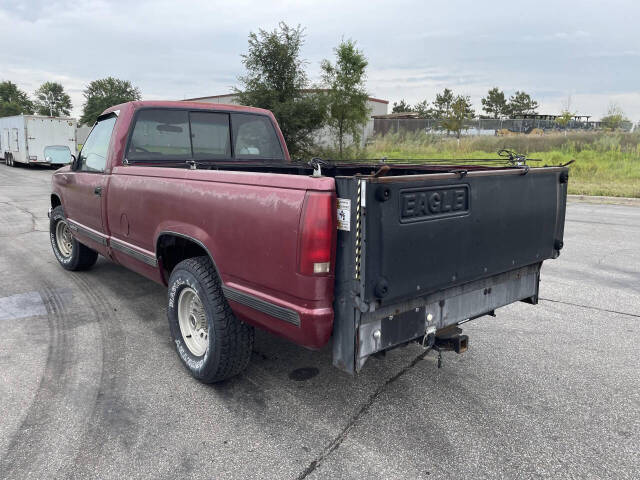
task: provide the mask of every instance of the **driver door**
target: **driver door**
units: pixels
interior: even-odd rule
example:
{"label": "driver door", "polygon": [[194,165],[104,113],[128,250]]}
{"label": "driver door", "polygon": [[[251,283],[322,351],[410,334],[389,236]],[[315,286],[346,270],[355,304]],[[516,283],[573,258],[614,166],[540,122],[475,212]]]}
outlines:
{"label": "driver door", "polygon": [[102,212],[104,191],[106,187],[106,177],[105,173],[109,145],[117,117],[113,114],[99,120],[94,126],[83,146],[73,170],[66,175],[68,176],[63,198],[65,213],[70,227],[79,241],[102,254],[107,255],[107,236],[104,230]]}

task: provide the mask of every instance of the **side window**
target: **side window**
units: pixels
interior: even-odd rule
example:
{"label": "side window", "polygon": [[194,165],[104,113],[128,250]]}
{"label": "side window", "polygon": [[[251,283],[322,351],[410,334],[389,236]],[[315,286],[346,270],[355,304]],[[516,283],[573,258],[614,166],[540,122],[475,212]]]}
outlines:
{"label": "side window", "polygon": [[137,116],[136,121],[129,144],[127,155],[127,159],[132,160],[178,160],[191,158],[191,144],[189,134],[189,116],[187,111],[173,110],[150,109],[140,111]]}
{"label": "side window", "polygon": [[94,126],[84,144],[78,159],[79,165],[78,170],[89,172],[103,172],[105,169],[108,149],[112,133],[117,117],[114,115],[100,121]]}
{"label": "side window", "polygon": [[234,154],[237,159],[249,160],[253,159],[266,160],[283,160],[284,158],[281,146],[272,123],[268,117],[259,115],[243,114],[232,114],[232,120],[234,147]]}
{"label": "side window", "polygon": [[231,156],[231,147],[229,123],[229,115],[225,113],[190,112],[191,132],[194,159],[229,159]]}

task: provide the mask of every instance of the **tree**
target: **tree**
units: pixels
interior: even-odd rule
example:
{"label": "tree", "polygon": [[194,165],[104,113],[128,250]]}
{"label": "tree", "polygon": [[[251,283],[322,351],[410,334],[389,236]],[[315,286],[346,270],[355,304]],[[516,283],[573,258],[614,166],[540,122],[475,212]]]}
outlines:
{"label": "tree", "polygon": [[426,99],[417,103],[413,108],[416,113],[417,113],[419,118],[428,118],[433,117],[433,109],[429,105],[429,103]]}
{"label": "tree", "polygon": [[488,91],[487,96],[481,99],[482,107],[487,114],[495,119],[505,116],[507,113],[507,102],[503,91],[499,90],[497,86]]}
{"label": "tree", "polygon": [[616,103],[611,103],[608,108],[607,115],[601,118],[602,125],[608,128],[614,130],[620,128],[625,120],[625,115],[621,108]]}
{"label": "tree", "polygon": [[64,90],[63,86],[59,83],[55,82],[44,82],[35,93],[36,99],[34,103],[36,111],[39,115],[54,116],[69,116],[72,108],[71,98]]}
{"label": "tree", "polygon": [[450,114],[452,105],[455,99],[453,93],[449,88],[445,88],[441,94],[437,94],[433,106],[433,112],[436,118],[443,118]]}
{"label": "tree", "polygon": [[604,127],[614,130],[618,129],[622,127],[624,123],[629,121],[626,117],[622,109],[617,104],[612,102],[609,106],[607,114],[601,120]]}
{"label": "tree", "polygon": [[576,114],[576,113],[569,111],[568,108],[567,109],[563,109],[563,110],[560,115],[556,118],[556,122],[561,128],[565,130],[565,137],[567,133],[566,129],[572,119]]}
{"label": "tree", "polygon": [[336,134],[338,141],[340,158],[343,158],[343,151],[345,135],[350,135],[354,143],[359,143],[361,128],[367,123],[369,111],[367,105],[368,95],[365,89],[365,71],[368,63],[362,52],[356,48],[355,43],[351,39],[340,43],[338,47],[334,49],[336,56],[336,61],[335,65],[324,59],[321,65],[323,73],[323,80],[329,89],[328,96],[328,104],[329,110],[328,125]]}
{"label": "tree", "polygon": [[122,80],[112,77],[92,81],[85,89],[83,93],[85,100],[82,117],[80,119],[80,123],[87,125],[93,125],[98,117],[103,111],[111,106],[131,101],[140,100],[141,96],[139,89],[133,86],[130,81]]}
{"label": "tree", "polygon": [[18,88],[17,85],[9,81],[2,81],[0,84],[0,117],[24,114],[33,114],[33,104],[26,93]]}
{"label": "tree", "polygon": [[531,114],[535,114],[539,103],[532,99],[530,95],[524,92],[516,91],[515,94],[510,97],[507,107],[508,114],[513,117],[520,115]]}
{"label": "tree", "polygon": [[399,113],[412,112],[413,108],[403,99],[398,103],[394,102],[392,108],[392,113]]}
{"label": "tree", "polygon": [[324,125],[327,112],[327,98],[323,93],[312,93],[303,91],[309,84],[304,67],[306,63],[300,59],[300,50],[304,42],[304,30],[299,26],[293,28],[281,22],[277,28],[270,32],[260,29],[257,34],[253,32],[249,34],[248,45],[248,53],[242,56],[242,61],[247,71],[246,75],[238,77],[243,89],[234,89],[240,104],[264,108],[272,111],[278,122],[290,152],[295,155],[308,152],[313,144],[312,134]]}
{"label": "tree", "polygon": [[450,108],[445,113],[442,117],[441,126],[449,132],[453,132],[456,134],[456,138],[460,139],[461,132],[465,127],[466,121],[475,117],[475,113],[473,110],[470,98],[471,97],[459,95],[459,96],[454,97],[450,104]]}

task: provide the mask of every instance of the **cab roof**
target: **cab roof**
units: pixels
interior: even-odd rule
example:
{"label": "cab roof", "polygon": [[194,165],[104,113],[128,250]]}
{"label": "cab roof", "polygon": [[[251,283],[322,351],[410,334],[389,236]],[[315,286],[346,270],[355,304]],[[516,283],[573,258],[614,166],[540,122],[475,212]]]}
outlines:
{"label": "cab roof", "polygon": [[143,100],[145,101],[134,101],[112,106],[104,111],[102,115],[104,115],[115,111],[129,109],[137,110],[143,108],[153,107],[160,108],[174,108],[195,109],[213,111],[234,111],[264,114],[272,116],[269,110],[254,107],[229,104],[209,103],[186,101]]}

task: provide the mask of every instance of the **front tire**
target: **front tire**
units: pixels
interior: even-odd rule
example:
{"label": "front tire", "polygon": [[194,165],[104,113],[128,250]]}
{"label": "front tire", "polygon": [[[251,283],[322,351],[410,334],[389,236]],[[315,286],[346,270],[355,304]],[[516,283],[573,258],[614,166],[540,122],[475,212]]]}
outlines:
{"label": "front tire", "polygon": [[56,258],[62,267],[70,271],[85,270],[90,268],[96,263],[98,256],[97,252],[78,242],[72,235],[67,222],[62,206],[57,206],[52,211],[50,218],[50,239],[53,251]]}
{"label": "front tire", "polygon": [[168,306],[167,311],[170,330],[179,356],[186,367],[195,378],[205,383],[215,383],[232,377],[243,371],[249,363],[254,341],[254,329],[236,318],[226,300],[222,291],[219,278],[210,259],[204,256],[187,259],[181,262],[172,271],[168,285]]}

